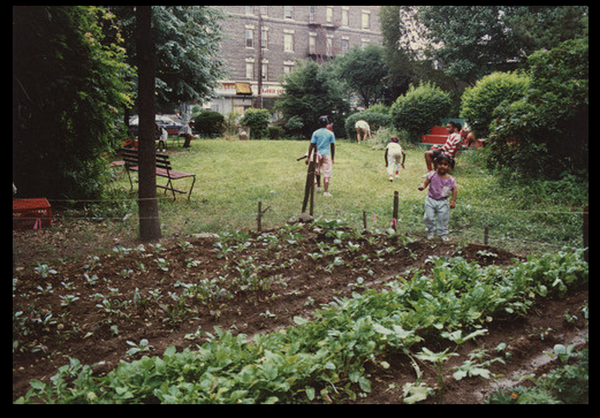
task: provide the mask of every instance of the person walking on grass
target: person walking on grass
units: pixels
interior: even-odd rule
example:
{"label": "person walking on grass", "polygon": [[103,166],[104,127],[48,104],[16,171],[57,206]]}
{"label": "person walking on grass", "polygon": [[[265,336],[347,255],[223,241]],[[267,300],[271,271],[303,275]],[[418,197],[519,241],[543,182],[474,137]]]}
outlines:
{"label": "person walking on grass", "polygon": [[[427,232],[427,238],[430,240],[434,238],[436,229],[436,216],[437,218],[437,232],[443,242],[449,241],[448,235],[449,217],[449,208],[456,208],[457,185],[454,177],[449,174],[450,159],[446,154],[441,154],[435,159],[436,170],[428,173],[422,185],[417,188],[422,191],[429,186],[428,194],[425,200],[425,209],[424,220]],[[447,201],[451,195],[451,201]]]}
{"label": "person walking on grass", "polygon": [[[395,177],[398,178],[399,176],[399,168],[401,167],[405,170],[404,164],[406,155],[400,145],[397,137],[392,137],[390,141],[385,150],[384,156],[386,169],[387,167],[389,181],[393,182],[395,171]],[[391,161],[391,164],[388,160],[388,156]]]}
{"label": "person walking on grass", "polygon": [[304,163],[309,164],[314,151],[316,154],[316,167],[317,179],[321,176],[323,177],[324,192],[323,196],[327,197],[331,197],[329,190],[329,186],[332,175],[332,171],[334,163],[335,147],[335,134],[326,128],[329,123],[327,116],[320,116],[318,122],[319,129],[313,132],[308,152],[308,157]]}

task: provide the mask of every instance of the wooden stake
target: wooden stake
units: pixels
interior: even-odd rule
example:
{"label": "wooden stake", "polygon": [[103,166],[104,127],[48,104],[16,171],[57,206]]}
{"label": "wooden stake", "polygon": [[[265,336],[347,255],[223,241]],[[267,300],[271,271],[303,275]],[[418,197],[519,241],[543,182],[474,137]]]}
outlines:
{"label": "wooden stake", "polygon": [[259,201],[258,206],[257,224],[257,228],[258,232],[261,232],[262,224],[261,226],[262,216],[271,208],[269,207],[265,208],[264,212],[263,210],[262,212],[262,203],[263,202]]}
{"label": "wooden stake", "polygon": [[399,199],[399,192],[395,190],[394,194],[393,209],[393,216],[392,227],[396,232],[397,230],[398,213]]}
{"label": "wooden stake", "polygon": [[589,262],[588,258],[589,238],[589,206],[584,207],[583,216],[583,244],[585,249],[586,247],[584,254],[584,258],[586,262]]}
{"label": "wooden stake", "polygon": [[488,245],[489,233],[489,227],[487,224],[484,229],[484,245]]}
{"label": "wooden stake", "polygon": [[363,211],[363,224],[364,230],[367,230],[367,226],[366,211]]}
{"label": "wooden stake", "polygon": [[[315,161],[310,161],[308,165],[307,178],[306,178],[304,198],[302,208],[302,213],[305,213],[310,197],[313,192],[314,187]],[[312,214],[312,204],[311,206],[311,216]]]}

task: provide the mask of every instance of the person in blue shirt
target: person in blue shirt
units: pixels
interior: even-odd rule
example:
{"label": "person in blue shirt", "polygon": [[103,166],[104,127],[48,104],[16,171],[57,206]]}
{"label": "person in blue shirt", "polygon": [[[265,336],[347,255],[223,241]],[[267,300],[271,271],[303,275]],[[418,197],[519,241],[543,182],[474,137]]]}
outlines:
{"label": "person in blue shirt", "polygon": [[329,121],[327,116],[320,116],[318,122],[319,129],[313,132],[308,152],[308,158],[305,160],[307,165],[311,159],[313,151],[316,153],[316,168],[317,178],[323,175],[324,191],[323,197],[331,197],[329,190],[329,186],[332,175],[332,171],[334,162],[335,148],[335,136],[333,132],[327,128]]}

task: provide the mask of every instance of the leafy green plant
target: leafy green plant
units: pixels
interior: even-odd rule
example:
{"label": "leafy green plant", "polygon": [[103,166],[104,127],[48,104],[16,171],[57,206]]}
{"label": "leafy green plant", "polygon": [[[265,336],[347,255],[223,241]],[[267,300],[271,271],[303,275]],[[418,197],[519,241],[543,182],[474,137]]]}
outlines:
{"label": "leafy green plant", "polygon": [[449,94],[430,83],[425,83],[416,87],[412,84],[405,95],[398,97],[391,107],[390,112],[392,122],[398,130],[405,130],[409,132],[411,141],[416,142],[420,139],[420,136],[429,132],[430,128],[439,124],[441,119],[447,117],[451,107],[451,100]]}

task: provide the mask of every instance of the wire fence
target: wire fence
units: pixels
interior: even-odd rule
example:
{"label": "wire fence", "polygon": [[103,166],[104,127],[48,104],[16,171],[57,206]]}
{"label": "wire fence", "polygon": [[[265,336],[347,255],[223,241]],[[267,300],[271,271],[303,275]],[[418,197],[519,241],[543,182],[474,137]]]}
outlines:
{"label": "wire fence", "polygon": [[[514,209],[474,205],[466,202],[452,211],[450,235],[469,242],[478,242],[500,247],[543,249],[559,249],[566,246],[584,248],[582,233],[584,219],[584,209],[568,210]],[[350,228],[358,230],[365,228],[371,230],[385,231],[393,227],[400,234],[418,237],[424,233],[422,202],[402,202],[397,220],[391,215],[392,195],[382,197],[378,203],[369,202],[370,208],[360,209],[360,202],[356,204],[354,210],[336,207],[323,198],[317,202],[314,217],[326,219],[339,219]],[[63,208],[54,212],[52,221],[59,224],[73,222],[101,222],[128,223],[134,230],[140,219],[136,207],[141,200],[173,201],[171,196],[159,196],[149,199],[140,199],[135,195],[94,200],[50,199],[50,205]],[[238,208],[210,206],[197,198],[190,202],[178,200],[177,205],[196,205],[201,209],[194,216],[192,229],[197,228],[200,233],[205,228],[234,229],[255,230],[258,214],[258,201],[247,202],[247,208],[241,217]],[[264,202],[272,208],[268,214],[263,213],[261,219],[266,228],[276,228],[289,221],[297,220],[300,211],[301,195],[298,184],[306,175],[299,175],[282,179],[273,179],[260,184],[252,184],[244,189],[291,187],[298,192],[298,211],[285,212],[272,201]],[[164,226],[173,223],[190,223],[190,219],[181,220],[177,217],[189,217],[189,210],[167,210],[160,213],[158,217]],[[68,209],[71,205],[80,207],[85,205],[108,207],[112,205],[120,206],[113,215],[104,211]],[[537,231],[550,225],[557,225],[560,237],[542,238],[553,234],[547,231]],[[36,220],[30,228],[40,230],[49,219],[43,216],[36,216]],[[486,219],[491,213],[491,222],[499,222],[497,216],[508,220],[500,226],[487,228]],[[452,220],[455,216],[463,221],[454,226]],[[477,217],[470,225],[465,224],[464,220]],[[537,220],[542,214],[546,221]],[[156,217],[141,219],[158,219]]]}

